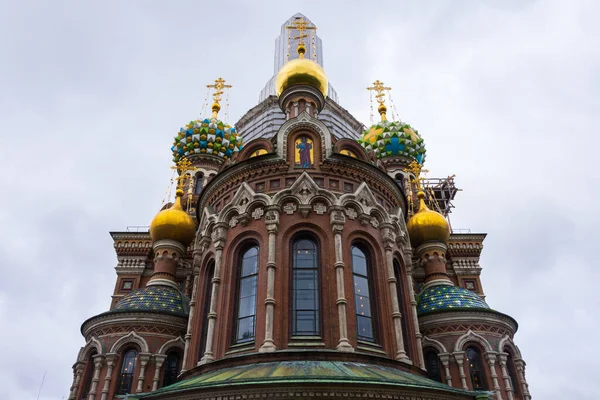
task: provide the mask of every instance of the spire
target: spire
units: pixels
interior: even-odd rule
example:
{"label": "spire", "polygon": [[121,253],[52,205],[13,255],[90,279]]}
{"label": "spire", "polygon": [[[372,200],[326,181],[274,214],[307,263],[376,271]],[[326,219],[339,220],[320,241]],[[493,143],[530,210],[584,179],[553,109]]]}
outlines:
{"label": "spire", "polygon": [[385,96],[384,91],[388,91],[391,90],[391,87],[385,87],[382,81],[376,80],[371,87],[367,87],[367,90],[377,92],[376,96],[375,94],[376,100],[379,104],[378,111],[381,116],[381,121],[387,121],[386,112],[387,112],[387,108],[384,103],[385,103]]}
{"label": "spire", "polygon": [[213,97],[212,112],[212,118],[216,118],[221,108],[220,103],[223,93],[223,89],[228,89],[233,86],[225,84],[226,81],[220,77],[214,81],[216,83],[212,84],[206,85],[208,89],[214,89]]}

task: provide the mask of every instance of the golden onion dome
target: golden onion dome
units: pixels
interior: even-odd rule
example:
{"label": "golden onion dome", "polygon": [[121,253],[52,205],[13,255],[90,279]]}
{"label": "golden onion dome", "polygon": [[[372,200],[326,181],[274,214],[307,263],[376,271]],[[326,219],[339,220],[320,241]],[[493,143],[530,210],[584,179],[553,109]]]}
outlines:
{"label": "golden onion dome", "polygon": [[298,85],[308,85],[318,89],[326,98],[328,91],[328,80],[324,70],[319,64],[314,61],[304,58],[305,48],[301,43],[298,48],[299,58],[287,62],[280,70],[277,75],[275,82],[276,95],[279,96],[288,88]]}
{"label": "golden onion dome", "polygon": [[449,225],[446,219],[440,213],[430,210],[425,203],[424,199],[425,195],[424,191],[419,191],[417,195],[420,203],[418,212],[413,215],[409,220],[407,224],[407,228],[412,246],[416,248],[427,242],[438,242],[447,243],[450,233]]}
{"label": "golden onion dome", "polygon": [[183,195],[183,190],[179,189],[176,192],[176,199],[174,204],[169,208],[161,211],[155,216],[150,225],[150,235],[153,242],[164,239],[168,239],[177,241],[187,247],[192,241],[195,235],[196,227],[194,222],[190,215],[183,210],[181,204],[181,198]]}

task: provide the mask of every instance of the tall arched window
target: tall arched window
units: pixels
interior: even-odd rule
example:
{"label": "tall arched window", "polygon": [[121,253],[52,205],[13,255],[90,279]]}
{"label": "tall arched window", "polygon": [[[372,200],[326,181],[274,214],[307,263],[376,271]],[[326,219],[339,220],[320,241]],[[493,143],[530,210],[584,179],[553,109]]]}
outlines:
{"label": "tall arched window", "polygon": [[95,367],[93,358],[96,354],[95,351],[90,354],[86,367],[86,371],[85,376],[83,383],[83,389],[81,393],[81,400],[87,399],[88,397],[91,386],[91,382],[93,378]]}
{"label": "tall arched window", "polygon": [[123,355],[123,359],[118,383],[117,394],[127,394],[132,392],[132,389],[134,374],[138,352],[134,349],[130,349]]}
{"label": "tall arched window", "polygon": [[202,318],[203,318],[200,342],[199,359],[203,358],[206,348],[206,344],[208,329],[209,320],[208,315],[210,311],[210,306],[212,299],[212,281],[214,274],[214,268],[215,264],[214,261],[211,261],[208,268],[207,272],[205,276],[204,289],[205,298],[204,302]]}
{"label": "tall arched window", "polygon": [[514,360],[511,352],[507,349],[504,350],[508,353],[507,360],[507,366],[508,372],[512,387],[514,391],[515,397],[517,399],[521,398],[520,386],[519,381],[517,377],[516,369],[514,364]]}
{"label": "tall arched window", "polygon": [[194,192],[194,194],[200,194],[201,191],[203,186],[203,176],[201,173],[197,173],[195,177]]}
{"label": "tall arched window", "polygon": [[482,360],[480,351],[474,347],[468,347],[466,351],[467,362],[473,390],[487,390],[487,385],[485,379]]}
{"label": "tall arched window", "polygon": [[403,286],[403,282],[400,265],[397,260],[394,260],[394,271],[396,282],[396,291],[398,300],[399,310],[402,315],[401,322],[401,328],[403,339],[404,349],[409,358],[412,358],[410,349],[408,333],[407,324],[407,319],[409,314],[405,306]]}
{"label": "tall arched window", "polygon": [[180,358],[179,354],[176,350],[172,350],[174,351],[169,352],[166,359],[165,364],[165,368],[163,380],[163,387],[171,385],[177,381],[177,377],[179,373],[180,367]]}
{"label": "tall arched window", "polygon": [[352,246],[351,250],[352,256],[352,262],[354,291],[355,309],[357,333],[357,339],[372,342],[376,342],[377,339],[375,325],[374,305],[370,295],[372,275],[371,270],[371,264],[363,250],[356,246]]}
{"label": "tall arched window", "polygon": [[424,359],[427,372],[430,379],[440,382],[442,382],[440,361],[439,359],[438,352],[433,348],[429,347],[424,350]]}
{"label": "tall arched window", "polygon": [[316,243],[312,240],[304,238],[296,240],[293,245],[292,282],[292,336],[320,336],[320,320],[319,305],[320,301],[319,284],[319,276],[318,251]]}
{"label": "tall arched window", "polygon": [[248,249],[243,253],[239,267],[237,316],[236,320],[235,343],[242,343],[254,341],[255,337],[256,314],[257,292],[258,258],[258,247],[255,246]]}

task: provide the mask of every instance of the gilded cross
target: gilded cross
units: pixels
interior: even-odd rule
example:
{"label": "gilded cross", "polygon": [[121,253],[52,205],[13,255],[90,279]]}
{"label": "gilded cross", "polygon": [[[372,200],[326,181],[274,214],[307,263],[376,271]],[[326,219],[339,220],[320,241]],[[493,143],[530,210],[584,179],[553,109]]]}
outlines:
{"label": "gilded cross", "polygon": [[213,94],[213,98],[215,103],[219,103],[222,99],[223,89],[227,89],[233,87],[230,85],[225,84],[226,81],[222,78],[220,77],[214,81],[216,83],[212,84],[206,85],[208,89],[214,89],[215,91]]}
{"label": "gilded cross", "polygon": [[177,178],[178,183],[177,186],[177,190],[183,190],[185,183],[186,179],[191,178],[191,175],[186,173],[189,171],[193,171],[197,169],[191,165],[192,164],[187,157],[181,159],[175,166],[171,166],[170,168],[178,171],[179,175]]}
{"label": "gilded cross", "polygon": [[298,39],[300,40],[299,44],[304,44],[304,38],[305,38],[309,36],[304,32],[307,30],[316,30],[316,26],[309,26],[309,22],[301,18],[297,18],[292,24],[291,26],[286,26],[287,29],[294,29],[298,31],[298,36],[295,36],[294,39]]}
{"label": "gilded cross", "polygon": [[415,178],[413,179],[411,183],[415,184],[417,191],[421,189],[421,181],[424,179],[420,177],[421,173],[425,173],[430,172],[426,169],[423,169],[422,165],[418,163],[419,162],[413,160],[404,170],[404,172],[412,173],[413,174]]}
{"label": "gilded cross", "polygon": [[380,104],[384,104],[385,100],[385,96],[384,91],[392,90],[391,89],[391,87],[385,87],[383,82],[376,80],[371,87],[367,87],[367,90],[372,90],[376,92],[377,93],[375,97]]}

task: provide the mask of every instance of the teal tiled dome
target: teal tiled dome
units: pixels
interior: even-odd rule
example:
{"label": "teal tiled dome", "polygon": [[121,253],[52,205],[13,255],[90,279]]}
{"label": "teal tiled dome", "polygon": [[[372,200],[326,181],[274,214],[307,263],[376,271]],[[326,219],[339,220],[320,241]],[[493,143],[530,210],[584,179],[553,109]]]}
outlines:
{"label": "teal tiled dome", "polygon": [[378,122],[363,132],[362,136],[357,140],[360,145],[364,147],[367,152],[373,150],[377,158],[382,158],[394,156],[403,156],[416,161],[420,164],[424,163],[426,151],[423,140],[417,130],[413,129],[410,125],[401,121],[392,121],[384,120]]}
{"label": "teal tiled dome", "polygon": [[135,290],[125,296],[117,302],[112,311],[120,312],[151,311],[162,313],[184,316],[189,315],[189,299],[178,290],[167,286],[148,286],[143,288]]}
{"label": "teal tiled dome", "polygon": [[178,162],[182,157],[189,156],[196,154],[211,154],[226,159],[231,158],[232,154],[242,149],[242,138],[237,132],[235,128],[215,118],[201,120],[196,120],[192,121],[179,131],[174,139],[174,143],[171,149],[173,153],[173,161]]}
{"label": "teal tiled dome", "polygon": [[417,315],[421,315],[439,311],[461,309],[484,309],[489,310],[490,308],[484,300],[479,296],[471,291],[464,288],[447,285],[432,286],[425,289],[418,295],[417,304]]}

